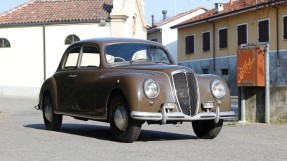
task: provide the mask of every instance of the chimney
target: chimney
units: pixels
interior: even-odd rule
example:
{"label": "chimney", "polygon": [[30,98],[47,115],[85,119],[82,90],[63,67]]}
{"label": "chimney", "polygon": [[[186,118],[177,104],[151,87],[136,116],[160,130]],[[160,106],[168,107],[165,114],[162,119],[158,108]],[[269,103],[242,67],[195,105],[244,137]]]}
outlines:
{"label": "chimney", "polygon": [[224,7],[223,8],[223,3],[215,3],[215,7],[217,12],[218,13],[222,11],[223,11]]}
{"label": "chimney", "polygon": [[165,21],[167,12],[167,10],[163,10],[162,12],[163,16],[163,21]]}
{"label": "chimney", "polygon": [[230,0],[229,6],[230,4],[230,6],[233,5],[233,0]]}
{"label": "chimney", "polygon": [[154,15],[150,16],[152,17],[152,28],[154,25]]}

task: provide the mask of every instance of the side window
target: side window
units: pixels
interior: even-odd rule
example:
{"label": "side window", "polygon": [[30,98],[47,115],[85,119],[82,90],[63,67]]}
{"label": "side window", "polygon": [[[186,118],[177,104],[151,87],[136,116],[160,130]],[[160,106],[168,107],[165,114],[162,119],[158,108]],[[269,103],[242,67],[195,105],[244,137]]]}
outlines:
{"label": "side window", "polygon": [[259,21],[259,42],[269,42],[269,20],[262,20],[264,21]]}
{"label": "side window", "polygon": [[11,47],[10,43],[7,39],[3,38],[0,38],[0,48],[10,48]]}
{"label": "side window", "polygon": [[210,51],[210,32],[204,32],[203,34],[202,32],[203,44],[203,51]]}
{"label": "side window", "polygon": [[169,59],[167,55],[164,50],[163,50],[159,48],[151,48],[150,53],[150,54],[152,61],[157,62],[169,63]]}
{"label": "side window", "polygon": [[99,67],[100,65],[100,58],[99,49],[96,47],[91,47],[85,46],[83,49],[83,53],[81,62],[80,67]]}
{"label": "side window", "polygon": [[69,45],[74,43],[75,42],[80,41],[80,38],[76,35],[72,34],[72,35],[67,36],[65,40],[65,45]]}
{"label": "side window", "polygon": [[228,47],[227,40],[227,28],[223,28],[225,29],[220,29],[219,32],[219,48],[223,49],[221,48],[227,48]]}
{"label": "side window", "polygon": [[77,66],[78,57],[80,52],[80,47],[76,47],[76,48],[70,50],[66,59],[66,61],[64,67],[65,69],[74,68]]}
{"label": "side window", "polygon": [[186,54],[190,53],[194,53],[194,47],[195,49],[194,42],[194,35],[190,35],[192,36],[186,36],[185,39],[185,52]]}

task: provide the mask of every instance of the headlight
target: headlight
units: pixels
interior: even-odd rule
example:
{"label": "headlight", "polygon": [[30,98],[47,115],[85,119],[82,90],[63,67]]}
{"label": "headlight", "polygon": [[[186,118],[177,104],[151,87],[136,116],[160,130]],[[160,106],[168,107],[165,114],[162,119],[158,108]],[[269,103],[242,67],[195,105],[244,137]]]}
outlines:
{"label": "headlight", "polygon": [[144,82],[143,89],[146,96],[150,99],[156,98],[159,94],[160,89],[159,88],[158,84],[154,81],[150,79],[148,80],[147,80]]}
{"label": "headlight", "polygon": [[226,90],[224,85],[221,81],[217,80],[213,80],[211,83],[210,87],[211,89],[211,91],[213,95],[216,99],[220,99],[224,97],[226,93]]}

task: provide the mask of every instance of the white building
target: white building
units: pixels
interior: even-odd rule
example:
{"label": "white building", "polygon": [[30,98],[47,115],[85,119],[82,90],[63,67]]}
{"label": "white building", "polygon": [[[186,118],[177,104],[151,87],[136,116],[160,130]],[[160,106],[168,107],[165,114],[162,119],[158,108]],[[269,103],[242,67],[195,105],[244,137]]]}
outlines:
{"label": "white building", "polygon": [[[200,7],[199,7],[192,10],[182,13],[179,14],[169,19],[165,19],[160,23],[155,25],[148,29],[147,39],[150,40],[158,42],[165,46],[170,52],[172,55],[175,61],[177,62],[178,58],[177,57],[177,49],[178,43],[177,39],[178,37],[177,33],[177,29],[171,29],[170,27],[185,21],[196,16],[201,14],[207,11],[207,9]],[[167,14],[164,12],[163,10],[163,14]],[[162,16],[165,17],[165,15]]]}
{"label": "white building", "polygon": [[146,39],[146,23],[144,17],[144,5],[143,0],[51,0],[32,0],[28,2],[0,15],[0,96],[12,96],[37,97],[40,88],[44,80],[53,75],[57,68],[63,53],[70,43],[80,40],[97,37],[132,37]]}

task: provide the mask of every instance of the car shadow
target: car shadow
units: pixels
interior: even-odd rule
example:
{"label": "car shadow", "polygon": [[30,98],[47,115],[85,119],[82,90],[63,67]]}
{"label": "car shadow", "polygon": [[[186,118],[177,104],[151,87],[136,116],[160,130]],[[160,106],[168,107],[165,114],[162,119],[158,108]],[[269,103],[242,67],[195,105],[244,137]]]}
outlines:
{"label": "car shadow", "polygon": [[[58,132],[63,133],[81,136],[99,139],[101,140],[114,141],[111,131],[109,126],[97,125],[77,124],[63,124]],[[140,142],[159,141],[165,141],[182,140],[197,139],[197,137],[192,135],[181,134],[177,133],[167,132],[152,130],[148,130],[142,129],[139,137],[136,142]],[[30,128],[41,130],[46,130],[44,124],[28,124],[23,127]]]}

